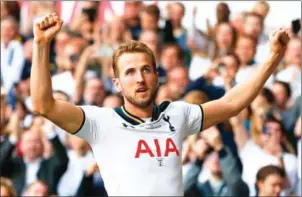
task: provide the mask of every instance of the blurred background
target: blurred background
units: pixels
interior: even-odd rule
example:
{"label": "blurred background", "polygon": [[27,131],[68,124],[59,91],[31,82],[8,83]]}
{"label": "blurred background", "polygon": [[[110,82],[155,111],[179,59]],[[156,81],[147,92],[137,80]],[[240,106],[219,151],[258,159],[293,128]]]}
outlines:
{"label": "blurred background", "polygon": [[[1,102],[0,143],[1,196],[107,196],[104,182],[101,173],[96,164],[90,147],[86,142],[75,136],[71,136],[46,119],[32,113],[29,81],[32,57],[33,35],[33,21],[49,13],[57,12],[64,21],[63,27],[51,43],[50,56],[50,68],[54,98],[80,105],[93,105],[101,107],[119,107],[123,105],[123,100],[113,86],[111,60],[114,50],[122,43],[132,39],[144,42],[155,54],[160,81],[155,103],[159,104],[165,100],[174,101],[181,100],[194,104],[200,104],[220,98],[235,85],[243,82],[265,61],[269,54],[269,33],[275,28],[284,27],[289,31],[290,39],[285,56],[276,70],[252,104],[237,116],[204,131],[205,135],[197,134],[183,140],[182,156],[185,196],[301,196],[301,1],[227,1],[223,2],[215,1],[146,1],[1,1]],[[221,143],[224,150],[216,150],[217,143]],[[210,139],[216,139],[214,144]]]}

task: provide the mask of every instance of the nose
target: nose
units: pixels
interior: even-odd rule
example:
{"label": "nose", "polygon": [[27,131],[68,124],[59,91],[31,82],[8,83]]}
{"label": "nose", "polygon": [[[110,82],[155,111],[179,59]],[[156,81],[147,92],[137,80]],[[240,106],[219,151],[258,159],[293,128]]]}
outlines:
{"label": "nose", "polygon": [[137,72],[136,77],[137,83],[143,83],[144,81],[144,77],[143,72]]}

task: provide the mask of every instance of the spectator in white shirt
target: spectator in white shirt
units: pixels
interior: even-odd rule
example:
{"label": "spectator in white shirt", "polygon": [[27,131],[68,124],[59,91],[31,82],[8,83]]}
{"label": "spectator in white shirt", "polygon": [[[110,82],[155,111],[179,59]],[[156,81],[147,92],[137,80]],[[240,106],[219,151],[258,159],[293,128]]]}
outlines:
{"label": "spectator in white shirt", "polygon": [[282,193],[284,195],[288,195],[293,192],[293,190],[297,183],[297,159],[295,155],[290,153],[286,153],[283,149],[282,143],[285,137],[281,122],[272,116],[265,121],[263,131],[260,135],[260,145],[258,145],[252,140],[248,138],[247,133],[244,126],[242,121],[237,121],[238,117],[231,119],[231,122],[235,136],[235,141],[239,150],[239,154],[243,165],[243,171],[242,178],[249,186],[251,196],[256,195],[255,187],[256,179],[256,175],[259,169],[267,165],[277,165],[285,170],[287,179],[287,188],[284,189]]}
{"label": "spectator in white shirt", "polygon": [[6,91],[8,92],[12,89],[14,84],[20,81],[21,74],[23,69],[25,59],[24,56],[22,44],[19,41],[15,40],[17,36],[18,32],[18,23],[13,17],[9,16],[1,20],[1,80]]}

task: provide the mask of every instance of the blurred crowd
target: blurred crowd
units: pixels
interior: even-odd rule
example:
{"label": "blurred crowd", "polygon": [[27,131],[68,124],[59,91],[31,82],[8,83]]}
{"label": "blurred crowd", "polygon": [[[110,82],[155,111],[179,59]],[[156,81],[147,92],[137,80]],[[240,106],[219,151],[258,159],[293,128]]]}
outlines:
{"label": "blurred crowd", "polygon": [[[54,98],[81,105],[95,105],[101,107],[118,107],[124,104],[122,98],[115,89],[112,82],[113,73],[111,65],[113,51],[122,43],[130,39],[139,40],[152,49],[156,58],[160,82],[155,102],[183,100],[189,103],[200,104],[220,98],[235,85],[246,81],[269,55],[269,36],[265,30],[264,22],[270,11],[269,1],[257,1],[251,8],[231,17],[232,8],[226,3],[220,2],[215,9],[217,20],[215,25],[208,24],[206,32],[195,27],[197,8],[191,13],[186,13],[184,2],[167,3],[164,17],[157,4],[146,4],[141,1],[125,1],[123,16],[115,16],[109,21],[100,20],[100,2],[82,1],[69,22],[64,25],[51,44],[50,57],[50,70]],[[182,155],[185,196],[301,196],[301,40],[300,19],[293,19],[289,27],[290,41],[284,58],[255,100],[237,116],[208,129],[197,135],[190,136],[183,141]],[[1,150],[0,160],[1,170],[1,196],[107,196],[103,180],[95,161],[89,145],[80,138],[68,134],[48,120],[32,113],[29,81],[33,48],[33,36],[32,25],[34,20],[49,13],[57,11],[57,1],[31,1],[26,4],[31,8],[24,13],[22,2],[8,1],[1,1],[1,120],[0,124]],[[183,27],[182,20],[185,14],[192,14],[194,19],[187,29]]]}

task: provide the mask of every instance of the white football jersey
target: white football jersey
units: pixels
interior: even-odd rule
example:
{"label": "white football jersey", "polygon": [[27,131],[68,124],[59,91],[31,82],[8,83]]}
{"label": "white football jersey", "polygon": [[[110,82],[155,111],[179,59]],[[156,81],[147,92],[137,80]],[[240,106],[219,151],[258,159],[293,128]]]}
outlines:
{"label": "white football jersey", "polygon": [[160,105],[154,107],[151,121],[147,122],[126,111],[124,107],[112,109],[113,108],[101,108],[94,106],[81,106],[85,115],[85,119],[82,126],[76,135],[86,140],[91,146],[97,163],[105,183],[105,187],[109,196],[138,196],[154,196],[158,195],[173,196],[183,196],[182,166],[181,162],[182,144],[184,138],[189,135],[197,133],[201,130],[203,119],[203,111],[201,106],[189,104],[181,101],[175,102],[164,102]]}

